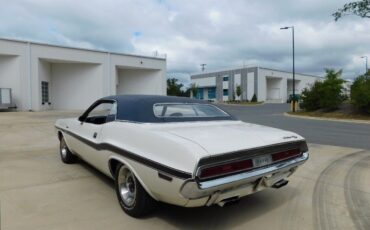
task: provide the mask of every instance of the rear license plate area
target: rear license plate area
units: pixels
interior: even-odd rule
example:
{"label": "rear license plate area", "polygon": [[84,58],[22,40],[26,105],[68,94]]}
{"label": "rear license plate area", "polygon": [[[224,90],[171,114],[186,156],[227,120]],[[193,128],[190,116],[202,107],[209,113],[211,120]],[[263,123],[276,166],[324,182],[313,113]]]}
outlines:
{"label": "rear license plate area", "polygon": [[252,159],[253,163],[253,166],[256,167],[260,167],[268,165],[272,163],[272,159],[271,155],[266,155],[262,156],[256,157]]}

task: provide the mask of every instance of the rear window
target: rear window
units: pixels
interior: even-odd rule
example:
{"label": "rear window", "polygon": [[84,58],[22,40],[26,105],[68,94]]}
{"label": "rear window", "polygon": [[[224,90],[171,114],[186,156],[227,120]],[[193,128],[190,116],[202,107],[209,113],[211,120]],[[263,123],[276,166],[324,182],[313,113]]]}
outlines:
{"label": "rear window", "polygon": [[155,104],[153,108],[155,116],[161,118],[197,118],[218,117],[231,117],[227,113],[216,107],[212,105],[208,104],[197,104],[177,103],[162,103],[158,104]]}

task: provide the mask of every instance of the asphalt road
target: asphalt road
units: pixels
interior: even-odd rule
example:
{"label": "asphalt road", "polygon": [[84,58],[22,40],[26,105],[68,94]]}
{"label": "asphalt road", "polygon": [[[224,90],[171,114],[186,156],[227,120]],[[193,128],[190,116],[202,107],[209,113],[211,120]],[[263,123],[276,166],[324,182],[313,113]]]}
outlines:
{"label": "asphalt road", "polygon": [[370,149],[370,124],[362,124],[333,121],[316,120],[284,116],[284,112],[289,111],[289,104],[263,104],[265,105],[250,106],[222,105],[221,107],[233,115],[244,121],[283,129],[295,132],[305,137],[309,143],[313,143],[330,145],[350,147],[365,149]]}

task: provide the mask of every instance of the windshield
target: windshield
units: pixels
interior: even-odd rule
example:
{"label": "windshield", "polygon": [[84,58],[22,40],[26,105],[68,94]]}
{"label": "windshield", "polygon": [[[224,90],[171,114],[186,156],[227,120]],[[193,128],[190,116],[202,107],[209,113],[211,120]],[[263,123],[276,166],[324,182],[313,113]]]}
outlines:
{"label": "windshield", "polygon": [[155,116],[161,118],[204,118],[213,117],[211,118],[218,117],[230,117],[230,115],[218,108],[212,105],[208,104],[198,104],[178,103],[162,103],[158,104],[155,104],[153,108]]}

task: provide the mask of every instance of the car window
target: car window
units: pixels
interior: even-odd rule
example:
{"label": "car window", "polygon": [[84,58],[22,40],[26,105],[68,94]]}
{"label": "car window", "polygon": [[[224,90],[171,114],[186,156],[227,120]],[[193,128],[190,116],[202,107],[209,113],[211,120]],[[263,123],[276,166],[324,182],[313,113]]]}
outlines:
{"label": "car window", "polygon": [[117,110],[117,104],[112,102],[104,102],[98,105],[89,112],[85,121],[86,122],[88,123],[101,124],[114,120],[116,116]]}
{"label": "car window", "polygon": [[174,118],[179,117],[189,118],[196,117],[229,117],[229,115],[225,112],[218,108],[212,105],[208,104],[185,104],[187,103],[180,104],[182,103],[176,104],[165,103],[161,104],[155,104],[153,110],[155,116],[164,118],[166,117],[170,117]]}

